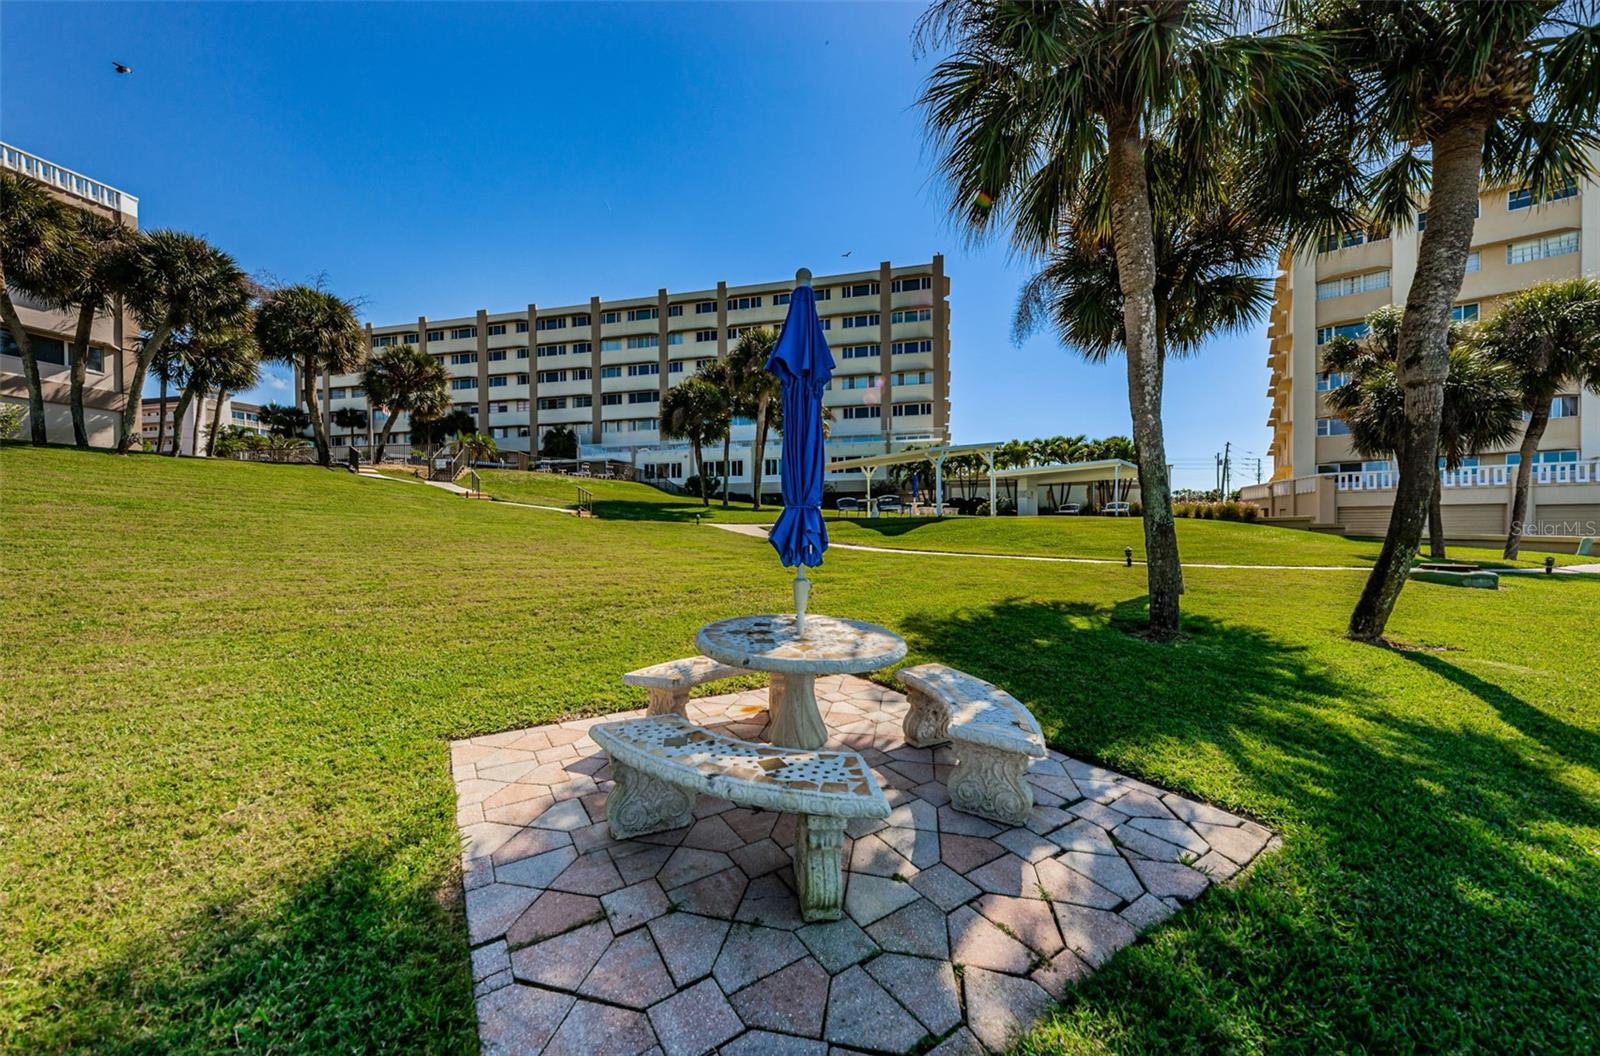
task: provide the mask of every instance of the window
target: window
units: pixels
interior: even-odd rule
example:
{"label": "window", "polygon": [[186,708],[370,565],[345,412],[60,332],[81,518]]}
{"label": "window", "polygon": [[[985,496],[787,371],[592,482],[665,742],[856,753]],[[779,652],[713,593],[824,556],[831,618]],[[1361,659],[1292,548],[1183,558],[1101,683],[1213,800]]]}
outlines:
{"label": "window", "polygon": [[591,343],[587,341],[571,342],[570,349],[573,355],[586,355],[591,353],[592,349]]}
{"label": "window", "polygon": [[669,364],[669,374],[675,374],[682,373],[684,369],[684,363],[681,361],[674,361]]}
{"label": "window", "polygon": [[575,408],[588,408],[592,407],[592,395],[579,395],[571,397],[571,406]]}
{"label": "window", "polygon": [[729,327],[727,331],[727,336],[730,341],[735,341],[745,334],[757,328],[753,326],[744,326],[742,327]]}
{"label": "window", "polygon": [[729,297],[727,306],[729,311],[744,310],[762,307],[762,296]]}
{"label": "window", "polygon": [[932,371],[903,371],[895,373],[894,380],[896,385],[932,384],[933,378]]}
{"label": "window", "polygon": [[509,381],[509,375],[493,375],[488,379],[490,388],[504,387],[508,385]]}
{"label": "window", "polygon": [[1474,250],[1468,254],[1464,270],[1468,273],[1477,272],[1481,270],[1481,252]]}
{"label": "window", "polygon": [[659,390],[645,390],[641,391],[628,392],[627,396],[629,404],[655,403],[660,401],[660,395]]}
{"label": "window", "polygon": [[847,298],[876,295],[880,292],[879,283],[875,282],[852,284],[841,286],[841,297]]}
{"label": "window", "polygon": [[683,304],[670,304],[668,310],[669,318],[681,317],[683,313]]}
{"label": "window", "polygon": [[500,402],[491,404],[490,408],[492,413],[510,413],[511,406],[509,402]]}
{"label": "window", "polygon": [[609,378],[617,378],[621,377],[621,368],[617,366],[603,366],[600,370],[600,375],[602,379]]}
{"label": "window", "polygon": [[[1568,449],[1566,450],[1549,450],[1536,452],[1533,461],[1534,465],[1578,462],[1578,450]],[[1506,454],[1506,465],[1519,465],[1521,460],[1520,452]]]}
{"label": "window", "polygon": [[772,478],[778,477],[780,473],[781,460],[777,458],[766,458],[763,464],[763,473],[765,477]]}
{"label": "window", "polygon": [[1324,371],[1316,374],[1316,392],[1328,392],[1347,384],[1351,379],[1351,375],[1347,372],[1330,372]]}
{"label": "window", "polygon": [[394,335],[375,335],[373,342],[374,347],[381,348],[394,346],[398,344],[398,338]]}
{"label": "window", "polygon": [[478,361],[478,355],[475,351],[468,353],[454,353],[449,355],[449,361],[451,365],[456,366],[476,364]]}
{"label": "window", "polygon": [[621,318],[621,313],[616,310],[609,310],[601,313],[601,321],[602,325],[613,324],[620,322]]}
{"label": "window", "polygon": [[460,391],[473,390],[477,388],[477,379],[469,377],[467,378],[454,378],[450,380],[450,388],[455,391]]}
{"label": "window", "polygon": [[846,359],[876,357],[881,354],[881,346],[877,344],[863,344],[857,345],[843,346],[840,350],[841,357]]}
{"label": "window", "polygon": [[774,306],[781,306],[788,305],[791,301],[792,294],[789,292],[781,292],[773,295],[772,302]]}
{"label": "window", "polygon": [[568,405],[568,401],[566,397],[540,397],[537,402],[539,410],[554,410],[565,409]]}
{"label": "window", "polygon": [[655,334],[632,336],[627,338],[626,340],[628,349],[655,348],[659,346],[659,336]]}
{"label": "window", "polygon": [[521,359],[528,359],[529,350],[525,347],[520,347],[515,350],[517,354],[516,358]]}
{"label": "window", "polygon": [[878,388],[881,382],[881,376],[874,374],[857,374],[855,375],[843,375],[834,380],[838,382],[837,388],[844,391],[859,389]]}
{"label": "window", "polygon": [[555,356],[566,355],[568,350],[568,346],[564,344],[554,344],[550,345],[542,345],[538,346],[537,354],[540,359],[549,356]]}
{"label": "window", "polygon": [[744,475],[744,464],[742,459],[735,459],[725,463],[720,460],[707,462],[707,473],[719,477],[725,476],[740,477]]}
{"label": "window", "polygon": [[892,292],[896,293],[931,289],[933,278],[929,275],[918,276],[894,279],[892,283]]}
{"label": "window", "polygon": [[600,343],[600,348],[602,352],[609,351],[614,351],[622,349],[623,345],[622,339],[618,338],[603,338]]}
{"label": "window", "polygon": [[717,338],[717,330],[700,330],[696,331],[695,338],[696,342],[714,342]]}
{"label": "window", "polygon": [[451,329],[449,337],[453,340],[470,339],[476,337],[476,327],[460,327]]}
{"label": "window", "polygon": [[536,331],[543,331],[567,328],[568,322],[567,317],[539,317],[536,321]]}
{"label": "window", "polygon": [[607,393],[602,395],[602,406],[610,406],[621,405],[623,398],[621,393]]}
{"label": "window", "polygon": [[518,412],[524,412],[529,411],[530,401],[525,399],[514,401],[513,409]]}
{"label": "window", "polygon": [[554,384],[568,381],[568,372],[563,370],[538,371],[537,379],[539,384]]}
{"label": "window", "polygon": [[1535,203],[1531,189],[1525,188],[1519,188],[1508,192],[1507,201],[1507,210],[1512,211],[1529,208]]}
{"label": "window", "polygon": [[1511,242],[1507,248],[1508,263],[1513,265],[1543,259],[1572,254],[1579,252],[1579,233],[1575,231],[1567,231],[1559,234],[1526,240]]}
{"label": "window", "polygon": [[580,368],[575,368],[570,371],[570,376],[573,381],[592,380],[592,372],[591,368],[585,367]]}
{"label": "window", "polygon": [[444,340],[444,330],[427,330],[427,341],[440,341]]}
{"label": "window", "polygon": [[659,306],[651,306],[646,308],[638,308],[628,309],[626,313],[628,321],[643,321],[659,319]]}
{"label": "window", "polygon": [[1577,417],[1579,412],[1579,397],[1574,394],[1564,394],[1553,397],[1550,414],[1551,419]]}
{"label": "window", "polygon": [[527,333],[529,328],[527,320],[518,320],[515,325],[515,333]]}
{"label": "window", "polygon": [[507,349],[496,349],[488,351],[488,362],[501,362],[507,359]]}
{"label": "window", "polygon": [[933,406],[931,402],[914,402],[910,403],[896,403],[893,408],[893,416],[897,417],[908,416],[930,416],[933,412]]}
{"label": "window", "polygon": [[696,303],[695,310],[697,314],[708,314],[717,312],[717,303],[714,301],[701,301]]}
{"label": "window", "polygon": [[1354,230],[1328,235],[1319,240],[1318,253],[1326,253],[1367,243],[1385,240],[1389,237],[1387,231],[1374,231]]}
{"label": "window", "polygon": [[931,321],[931,308],[924,307],[920,308],[897,310],[891,313],[891,323],[905,323],[925,321]]}
{"label": "window", "polygon": [[814,287],[813,289],[815,300],[822,301],[831,299],[831,288],[825,287]]}
{"label": "window", "polygon": [[842,417],[846,419],[869,419],[881,417],[881,408],[876,405],[866,406],[842,407]]}
{"label": "window", "polygon": [[879,313],[871,313],[844,317],[842,324],[844,328],[861,328],[880,325],[881,319]]}
{"label": "window", "polygon": [[1518,188],[1507,193],[1507,211],[1513,211],[1529,208],[1536,204],[1552,202],[1575,196],[1578,192],[1576,180],[1572,179],[1559,186],[1552,189],[1541,199],[1537,198],[1529,188]]}
{"label": "window", "polygon": [[684,336],[682,332],[673,332],[668,334],[668,346],[674,346],[683,344]]}
{"label": "window", "polygon": [[1364,292],[1388,288],[1390,284],[1390,271],[1386,269],[1318,282],[1316,288],[1316,297],[1318,301]]}
{"label": "window", "polygon": [[893,343],[891,349],[891,355],[925,353],[930,353],[932,349],[932,343],[930,339],[899,341]]}
{"label": "window", "polygon": [[571,325],[574,327],[589,327],[591,324],[591,316],[587,313],[580,313],[571,316]]}
{"label": "window", "polygon": [[1480,305],[1475,302],[1453,306],[1451,313],[1452,322],[1467,323],[1478,322]]}
{"label": "window", "polygon": [[496,323],[487,325],[487,336],[498,336],[506,334],[506,325],[502,323]]}
{"label": "window", "polygon": [[1349,435],[1350,431],[1348,424],[1339,418],[1317,418],[1316,435],[1320,437]]}
{"label": "window", "polygon": [[631,377],[659,375],[659,363],[643,363],[641,364],[629,364],[627,367],[627,374]]}
{"label": "window", "polygon": [[1364,321],[1352,323],[1339,324],[1317,328],[1316,345],[1323,345],[1337,337],[1342,337],[1356,340],[1364,336],[1368,331],[1368,324]]}

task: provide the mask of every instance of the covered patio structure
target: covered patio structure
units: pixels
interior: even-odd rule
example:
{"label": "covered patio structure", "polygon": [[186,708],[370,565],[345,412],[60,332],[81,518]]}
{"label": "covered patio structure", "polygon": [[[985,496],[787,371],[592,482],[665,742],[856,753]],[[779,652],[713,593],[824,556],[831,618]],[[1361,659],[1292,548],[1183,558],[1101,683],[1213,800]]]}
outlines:
{"label": "covered patio structure", "polygon": [[1032,515],[1055,511],[1072,501],[1072,488],[1083,484],[1085,501],[1089,498],[1091,489],[1099,483],[1110,486],[1108,501],[1131,501],[1137,488],[1138,466],[1124,459],[1106,459],[1094,461],[1022,467],[997,471],[997,479],[1015,486],[1018,515]]}
{"label": "covered patio structure", "polygon": [[863,474],[867,494],[870,500],[872,479],[878,468],[926,461],[932,464],[934,471],[934,492],[933,503],[936,516],[942,516],[944,500],[943,469],[947,458],[974,455],[980,457],[987,466],[989,489],[989,516],[995,516],[997,472],[994,461],[995,451],[1001,446],[999,442],[955,445],[949,444],[910,448],[901,451],[834,462],[827,467],[829,472],[860,470]]}

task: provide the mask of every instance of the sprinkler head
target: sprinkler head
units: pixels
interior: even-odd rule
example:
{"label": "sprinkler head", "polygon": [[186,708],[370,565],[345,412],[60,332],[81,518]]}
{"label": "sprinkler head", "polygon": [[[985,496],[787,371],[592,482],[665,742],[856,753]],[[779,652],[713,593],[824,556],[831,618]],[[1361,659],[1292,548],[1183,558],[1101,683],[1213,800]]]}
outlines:
{"label": "sprinkler head", "polygon": [[1544,561],[1544,569],[1546,574],[1552,574],[1556,565],[1552,556],[1547,556]]}
{"label": "sprinkler head", "polygon": [[1131,546],[1125,546],[1124,550],[1125,566],[1131,568],[1133,552]]}

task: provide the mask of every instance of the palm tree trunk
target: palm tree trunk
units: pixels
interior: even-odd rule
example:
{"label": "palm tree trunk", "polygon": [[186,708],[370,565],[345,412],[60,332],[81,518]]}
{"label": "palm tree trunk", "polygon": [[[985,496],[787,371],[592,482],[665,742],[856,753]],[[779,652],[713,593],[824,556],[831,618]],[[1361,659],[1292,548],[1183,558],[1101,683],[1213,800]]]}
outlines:
{"label": "palm tree trunk", "polygon": [[1547,397],[1532,401],[1535,405],[1530,409],[1530,419],[1519,449],[1520,454],[1511,513],[1511,521],[1503,554],[1508,559],[1518,558],[1528,510],[1535,457],[1549,420],[1551,400]]}
{"label": "palm tree trunk", "polygon": [[163,326],[152,333],[151,337],[143,344],[136,359],[135,368],[128,382],[126,397],[116,450],[120,454],[126,453],[130,446],[139,419],[144,379],[151,363],[173,334],[172,326]]}
{"label": "palm tree trunk", "polygon": [[164,444],[167,416],[166,402],[168,393],[168,379],[163,375],[160,379],[160,393],[158,435],[155,447],[155,451],[159,454]]}
{"label": "palm tree trunk", "polygon": [[88,449],[89,445],[83,402],[83,392],[86,375],[87,357],[94,315],[93,306],[87,304],[80,307],[79,315],[70,356],[69,377],[70,391],[69,400],[75,445],[80,449]]}
{"label": "palm tree trunk", "polygon": [[1406,429],[1402,448],[1397,454],[1399,472],[1394,505],[1384,543],[1351,617],[1347,633],[1354,641],[1379,642],[1410,572],[1438,472],[1438,452],[1445,386],[1449,368],[1447,340],[1451,308],[1460,291],[1477,210],[1486,126],[1482,119],[1453,121],[1432,141],[1433,175],[1428,221],[1423,233],[1398,338],[1397,374],[1404,390]]}
{"label": "palm tree trunk", "polygon": [[385,449],[390,437],[398,412],[391,409],[390,413],[386,416],[385,424],[379,434],[371,459],[373,466],[381,463]]}
{"label": "palm tree trunk", "polygon": [[1175,636],[1179,629],[1182,574],[1172,510],[1161,413],[1163,370],[1154,296],[1155,269],[1152,216],[1143,148],[1135,114],[1108,114],[1109,147],[1108,170],[1112,200],[1112,224],[1120,287],[1124,300],[1124,329],[1133,438],[1139,453],[1139,474],[1147,564],[1149,634],[1159,638]]}
{"label": "palm tree trunk", "polygon": [[1435,560],[1442,560],[1446,558],[1446,541],[1443,523],[1442,504],[1442,484],[1440,476],[1436,471],[1429,506],[1429,517],[1430,557]]}
{"label": "palm tree trunk", "polygon": [[[183,421],[184,416],[193,402],[197,383],[203,388],[204,382],[197,382],[197,378],[192,377],[181,392],[177,405],[174,410],[174,432],[173,443],[170,450],[166,453],[171,457],[177,457],[181,452]],[[196,414],[197,424],[200,412],[197,408]]]}
{"label": "palm tree trunk", "polygon": [[725,433],[722,466],[723,475],[722,488],[722,507],[727,508],[729,504],[729,491],[731,484],[731,427]]}
{"label": "palm tree trunk", "polygon": [[692,444],[692,449],[702,505],[709,507],[705,477],[705,470],[703,462],[701,443],[697,438]]}
{"label": "palm tree trunk", "polygon": [[325,468],[331,467],[331,448],[326,425],[316,400],[316,376],[309,361],[302,361],[301,366],[302,388],[302,396],[311,420],[314,441],[319,464]]}
{"label": "palm tree trunk", "polygon": [[19,351],[23,365],[29,403],[30,438],[33,446],[44,446],[47,442],[47,434],[41,381],[37,362],[30,342],[5,283],[4,271],[0,268],[0,314]]}
{"label": "palm tree trunk", "polygon": [[213,457],[218,434],[221,427],[222,410],[226,395],[225,389],[218,387],[212,422],[206,443],[206,457]]}
{"label": "palm tree trunk", "polygon": [[752,450],[752,463],[753,509],[757,511],[761,510],[762,492],[764,469],[764,452],[766,440],[767,416],[771,396],[763,395],[758,400],[755,418],[755,429]]}

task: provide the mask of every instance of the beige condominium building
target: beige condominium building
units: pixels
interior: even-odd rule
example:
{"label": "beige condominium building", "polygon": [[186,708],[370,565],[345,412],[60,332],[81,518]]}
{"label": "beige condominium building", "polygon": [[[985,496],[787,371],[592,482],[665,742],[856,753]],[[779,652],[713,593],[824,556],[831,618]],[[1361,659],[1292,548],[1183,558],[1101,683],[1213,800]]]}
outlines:
{"label": "beige condominium building", "polygon": [[[1397,468],[1391,457],[1368,457],[1355,452],[1345,424],[1328,408],[1327,393],[1347,379],[1323,369],[1320,349],[1333,336],[1365,333],[1364,316],[1384,305],[1404,303],[1415,268],[1424,213],[1413,228],[1375,236],[1360,232],[1325,240],[1315,251],[1283,262],[1269,327],[1272,482],[1243,489],[1245,497],[1264,504],[1273,518],[1370,536],[1387,530]],[[1506,296],[1539,281],[1600,273],[1600,184],[1582,180],[1538,200],[1527,188],[1498,186],[1483,189],[1467,270],[1453,316],[1464,321],[1488,319]],[[1555,399],[1536,465],[1528,535],[1567,538],[1600,532],[1600,397],[1569,384]],[[1459,538],[1503,536],[1508,527],[1520,438],[1505,447],[1479,452],[1458,471],[1442,475],[1442,495],[1447,534]]]}
{"label": "beige condominium building", "polygon": [[[117,310],[97,316],[93,323],[85,377],[85,419],[91,445],[105,447],[114,446],[124,402],[125,381],[135,367],[136,322],[125,311]],[[69,393],[69,347],[77,324],[77,313],[60,311],[13,291],[12,297],[38,363],[45,409],[47,435],[50,442],[73,443]],[[138,224],[138,198],[8,144],[0,143],[0,166],[41,182],[56,196],[75,207],[116,218],[133,228]],[[15,339],[0,322],[0,402],[22,405],[25,420],[20,435],[27,436],[28,389]]]}
{"label": "beige condominium building", "polygon": [[[584,459],[608,459],[630,464],[642,478],[681,481],[695,471],[686,445],[661,438],[659,401],[670,387],[726,353],[752,327],[780,325],[787,312],[793,279],[683,291],[656,290],[652,295],[553,307],[529,304],[526,309],[371,327],[373,348],[414,343],[446,366],[456,407],[470,414],[503,450],[538,452],[540,438],[554,427],[574,430]],[[834,414],[828,448],[833,461],[948,440],[949,427],[949,282],[941,255],[931,261],[814,278],[818,309],[836,364],[824,401]],[[358,375],[321,378],[324,412],[367,407]],[[751,481],[750,422],[738,421],[732,433],[729,480],[735,490]],[[383,424],[382,413],[372,413],[369,430],[330,429],[336,443],[364,447]],[[776,491],[780,441],[773,433],[765,450],[764,487]],[[834,477],[839,489],[861,488],[858,472]],[[396,422],[394,440],[403,447],[409,439],[404,418]],[[705,452],[708,463],[721,462],[721,444]]]}
{"label": "beige condominium building", "polygon": [[[196,454],[196,440],[201,455],[207,450],[213,421],[218,421],[217,399],[213,396],[196,397],[186,410],[181,430],[173,420],[181,397],[170,395],[165,398],[145,398],[141,405],[141,438],[153,449],[160,439],[163,453],[169,450],[174,436],[178,437],[182,455]],[[223,434],[230,426],[265,435],[269,430],[260,422],[260,406],[223,397],[220,419]]]}

